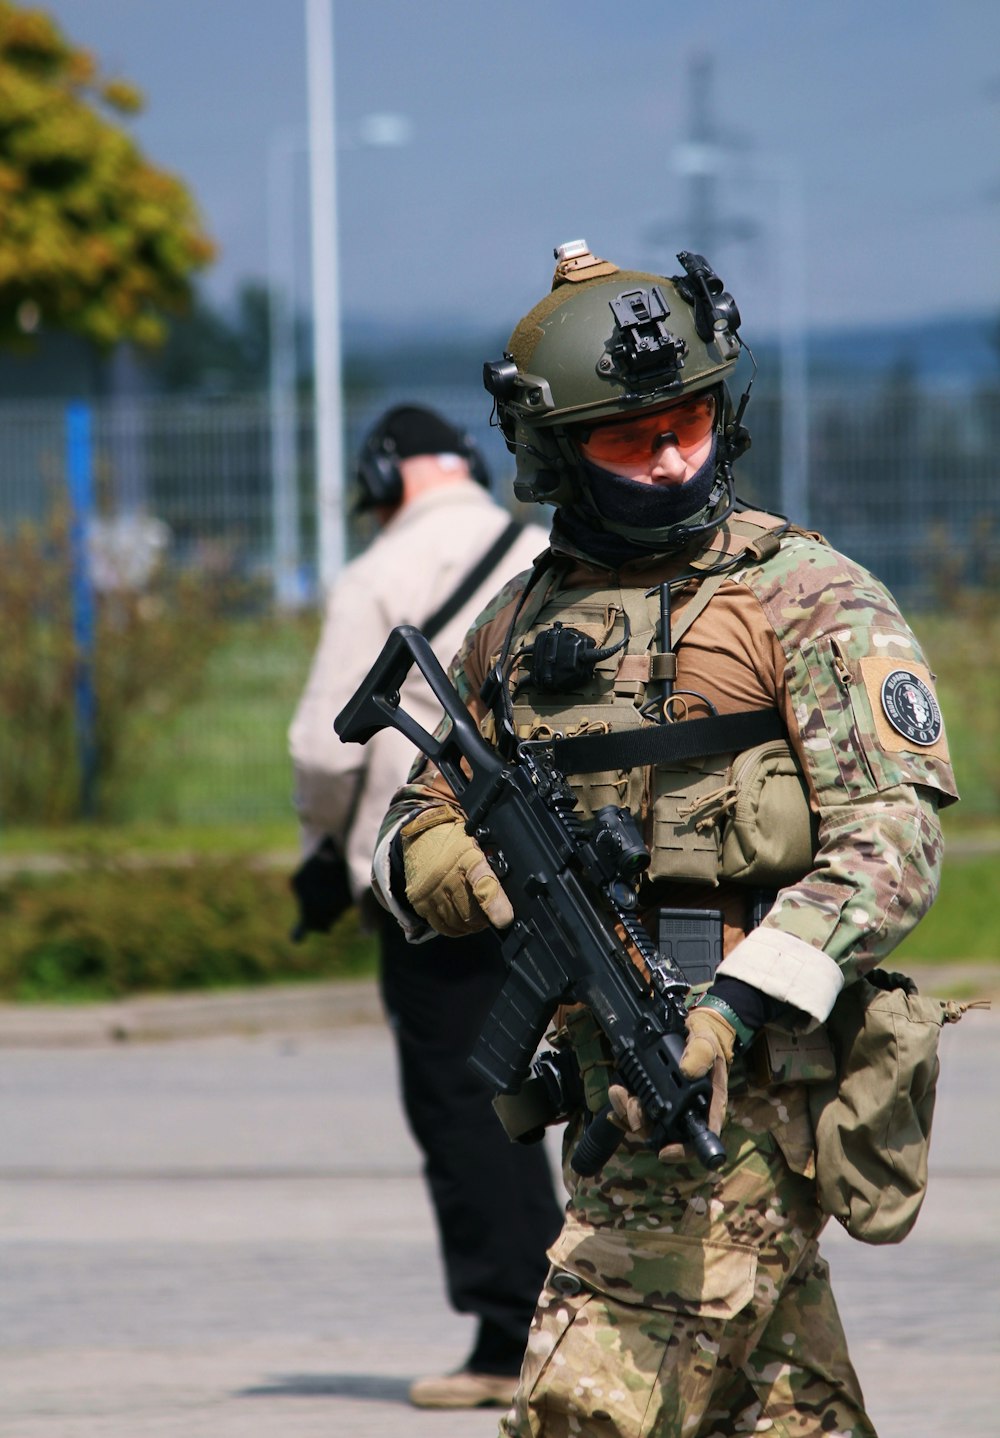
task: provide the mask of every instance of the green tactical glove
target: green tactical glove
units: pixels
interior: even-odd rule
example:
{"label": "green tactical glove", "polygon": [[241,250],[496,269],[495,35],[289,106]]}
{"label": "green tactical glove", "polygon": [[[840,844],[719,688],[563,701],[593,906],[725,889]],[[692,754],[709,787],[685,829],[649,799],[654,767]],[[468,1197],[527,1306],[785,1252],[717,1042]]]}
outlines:
{"label": "green tactical glove", "polygon": [[459,937],[484,929],[491,924],[500,930],[513,922],[513,910],[481,848],[466,831],[464,817],[459,810],[447,804],[422,811],[401,830],[407,900],[418,916],[439,933],[449,937]]}

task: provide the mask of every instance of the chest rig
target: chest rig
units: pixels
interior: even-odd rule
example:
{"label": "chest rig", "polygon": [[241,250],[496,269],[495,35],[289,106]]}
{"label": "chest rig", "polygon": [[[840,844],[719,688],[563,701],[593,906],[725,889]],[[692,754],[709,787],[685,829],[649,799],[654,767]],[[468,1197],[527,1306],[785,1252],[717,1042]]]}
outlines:
{"label": "chest rig", "polygon": [[707,698],[677,686],[677,651],[686,633],[727,579],[748,563],[760,563],[777,550],[788,525],[777,516],[747,511],[737,515],[683,573],[649,590],[608,581],[590,586],[568,585],[564,571],[553,567],[533,588],[507,635],[505,669],[511,739],[552,742],[557,766],[565,772],[587,819],[607,803],[626,807],[639,819],[652,860],[646,878],[715,886],[722,880],[775,889],[811,868],[813,831],[805,783],[776,710],[717,716]]}

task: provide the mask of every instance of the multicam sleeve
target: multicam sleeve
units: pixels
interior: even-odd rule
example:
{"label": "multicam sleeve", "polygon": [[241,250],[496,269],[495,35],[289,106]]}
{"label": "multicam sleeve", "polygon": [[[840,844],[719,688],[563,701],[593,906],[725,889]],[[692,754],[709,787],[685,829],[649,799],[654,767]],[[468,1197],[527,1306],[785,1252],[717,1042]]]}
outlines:
{"label": "multicam sleeve", "polygon": [[785,689],[781,699],[791,740],[802,762],[819,820],[819,843],[811,872],[781,891],[767,919],[728,954],[718,972],[743,980],[823,1021],[844,984],[873,968],[925,914],[937,895],[943,848],[937,809],[957,798],[934,681],[919,646],[887,590],[860,567],[810,540],[791,545],[766,584],[752,585],[786,656]]}

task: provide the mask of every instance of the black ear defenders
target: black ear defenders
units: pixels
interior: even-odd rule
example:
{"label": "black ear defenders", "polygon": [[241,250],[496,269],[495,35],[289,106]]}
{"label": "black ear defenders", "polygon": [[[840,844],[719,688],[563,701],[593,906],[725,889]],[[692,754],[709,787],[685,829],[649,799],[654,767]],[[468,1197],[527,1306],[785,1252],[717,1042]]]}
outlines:
{"label": "black ear defenders", "polygon": [[485,461],[469,435],[450,426],[429,411],[424,412],[437,428],[433,440],[427,439],[427,448],[415,447],[411,438],[406,454],[400,454],[398,440],[391,431],[398,410],[392,412],[376,425],[365,440],[358,457],[355,478],[360,491],[356,506],[358,510],[397,506],[403,499],[403,484],[400,466],[401,460],[418,453],[454,453],[467,462],[471,476],[478,484],[487,489],[491,488],[491,476]]}
{"label": "black ear defenders", "polygon": [[382,507],[394,507],[402,500],[402,479],[398,464],[395,441],[389,436],[377,429],[366,440],[359,455],[355,477],[360,490],[356,508],[360,510]]}

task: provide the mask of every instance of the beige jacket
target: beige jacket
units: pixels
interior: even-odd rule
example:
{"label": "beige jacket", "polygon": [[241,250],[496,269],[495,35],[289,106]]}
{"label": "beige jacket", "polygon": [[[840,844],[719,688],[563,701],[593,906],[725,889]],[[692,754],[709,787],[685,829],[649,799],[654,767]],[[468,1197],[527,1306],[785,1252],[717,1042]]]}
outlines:
{"label": "beige jacket", "polygon": [[[328,833],[345,846],[353,890],[359,899],[369,887],[372,858],[380,824],[395,791],[405,780],[416,751],[396,730],[383,730],[364,746],[340,742],[333,729],[334,718],[358,687],[394,626],[404,623],[421,625],[451,594],[503,530],[510,516],[471,479],[431,491],[401,508],[363,554],[347,565],[330,591],[320,640],[307,683],[290,727],[289,739],[304,854],[309,855]],[[447,667],[477,615],[506,581],[527,568],[547,546],[548,536],[539,526],[527,526],[487,580],[433,641],[434,651]],[[428,731],[435,729],[441,712],[419,674],[411,674],[403,690],[403,705]]]}

